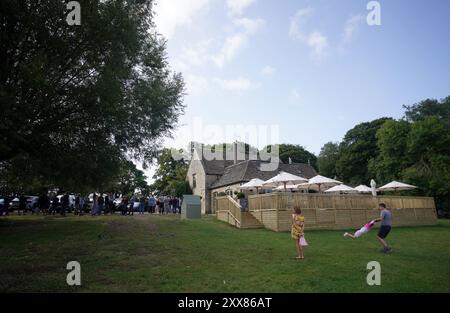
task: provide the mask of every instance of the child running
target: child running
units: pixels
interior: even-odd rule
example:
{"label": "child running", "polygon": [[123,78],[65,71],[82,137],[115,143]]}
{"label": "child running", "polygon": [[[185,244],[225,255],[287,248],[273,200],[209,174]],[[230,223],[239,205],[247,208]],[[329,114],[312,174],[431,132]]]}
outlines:
{"label": "child running", "polygon": [[344,237],[349,237],[353,239],[356,239],[369,232],[373,227],[375,223],[375,220],[372,220],[364,225],[363,227],[356,231],[353,235],[347,232],[344,233]]}
{"label": "child running", "polygon": [[303,248],[303,246],[307,246],[308,244],[305,239],[304,236],[304,217],[301,213],[301,209],[300,208],[296,206],[292,215],[292,221],[291,236],[295,241],[295,243],[297,251],[297,255],[296,259],[304,259]]}

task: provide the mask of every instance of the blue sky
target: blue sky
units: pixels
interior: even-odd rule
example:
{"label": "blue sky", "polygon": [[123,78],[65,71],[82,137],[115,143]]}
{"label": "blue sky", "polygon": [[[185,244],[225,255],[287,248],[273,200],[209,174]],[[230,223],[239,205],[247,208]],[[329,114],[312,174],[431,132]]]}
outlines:
{"label": "blue sky", "polygon": [[[366,21],[368,1],[352,0],[282,0],[160,0],[155,9],[157,30],[167,38],[169,60],[174,70],[182,72],[187,83],[186,112],[173,139],[166,140],[165,146],[185,147],[190,139],[210,143],[225,141],[220,131],[231,125],[277,125],[279,142],[298,144],[317,154],[323,144],[329,141],[340,141],[347,131],[358,123],[385,116],[402,117],[402,104],[411,104],[426,98],[442,98],[450,94],[450,2],[441,0],[415,1],[397,0],[381,1],[381,26],[369,26]],[[259,138],[254,144],[261,146]]]}

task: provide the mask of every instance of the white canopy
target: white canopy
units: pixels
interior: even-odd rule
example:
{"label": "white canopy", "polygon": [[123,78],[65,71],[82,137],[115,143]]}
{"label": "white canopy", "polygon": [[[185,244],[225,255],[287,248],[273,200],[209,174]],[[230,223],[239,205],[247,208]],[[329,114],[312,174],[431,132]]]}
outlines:
{"label": "white canopy", "polygon": [[396,181],[392,181],[392,182],[378,188],[379,191],[392,191],[409,190],[414,189],[419,187],[415,186],[400,182]]}
{"label": "white canopy", "polygon": [[321,190],[321,187],[327,188],[340,184],[342,184],[342,182],[326,177],[319,175],[317,175],[309,179],[307,183],[303,184],[302,183],[302,188],[308,187],[306,188],[309,189],[315,189],[319,191]]}
{"label": "white canopy", "polygon": [[273,189],[276,190],[278,190],[276,191],[287,189],[298,189],[297,185],[298,187],[298,185],[291,184],[287,184],[284,188],[284,185],[280,185],[277,187]]}
{"label": "white canopy", "polygon": [[309,181],[305,178],[281,171],[279,174],[264,182],[263,186],[266,187],[278,187],[279,185],[283,185],[285,189],[287,184],[297,184],[302,182],[306,182]]}
{"label": "white canopy", "polygon": [[359,192],[353,188],[343,184],[340,185],[338,185],[326,190],[325,193],[354,193]]}
{"label": "white canopy", "polygon": [[264,181],[258,178],[253,178],[255,179],[252,179],[248,182],[240,186],[240,189],[247,189],[245,190],[261,188],[264,182]]}
{"label": "white canopy", "polygon": [[318,187],[315,185],[311,185],[307,182],[303,183],[301,183],[296,185],[297,189],[306,190],[314,190],[318,191]]}
{"label": "white canopy", "polygon": [[360,185],[354,188],[354,189],[358,191],[360,193],[371,193],[372,191],[373,190],[369,187],[365,185]]}

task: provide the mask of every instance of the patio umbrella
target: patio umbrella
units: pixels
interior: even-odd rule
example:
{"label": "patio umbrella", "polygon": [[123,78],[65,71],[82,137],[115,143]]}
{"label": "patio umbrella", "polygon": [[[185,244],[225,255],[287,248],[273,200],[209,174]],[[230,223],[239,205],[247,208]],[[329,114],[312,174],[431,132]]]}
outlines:
{"label": "patio umbrella", "polygon": [[331,188],[326,190],[325,193],[357,193],[358,191],[353,188],[343,184],[339,185],[332,187]]}
{"label": "patio umbrella", "polygon": [[320,193],[321,187],[327,188],[341,184],[343,183],[341,182],[324,176],[318,175],[317,175],[309,179],[307,183],[303,184],[302,183],[302,187],[310,186],[309,187],[308,189],[312,189],[317,188],[316,191],[317,189]]}
{"label": "patio umbrella", "polygon": [[255,179],[252,179],[248,182],[240,186],[240,189],[243,190],[247,190],[256,189],[257,192],[259,188],[261,188],[264,182],[264,181],[258,178],[253,178]]}
{"label": "patio umbrella", "polygon": [[274,190],[278,190],[276,191],[287,189],[298,189],[297,185],[298,186],[299,185],[292,184],[288,184],[284,187],[283,185],[279,185],[278,187],[274,188]]}
{"label": "patio umbrella", "polygon": [[415,186],[400,182],[396,181],[392,181],[392,182],[378,188],[379,191],[395,191],[395,192],[403,190],[410,190],[418,188],[419,187]]}
{"label": "patio umbrella", "polygon": [[360,185],[354,188],[354,189],[358,191],[360,193],[371,193],[372,191],[373,190],[369,187],[365,185]]}
{"label": "patio umbrella", "polygon": [[297,184],[302,182],[306,182],[309,181],[305,178],[281,171],[279,174],[264,182],[263,186],[266,187],[277,187],[281,185],[283,185],[285,190],[287,184]]}

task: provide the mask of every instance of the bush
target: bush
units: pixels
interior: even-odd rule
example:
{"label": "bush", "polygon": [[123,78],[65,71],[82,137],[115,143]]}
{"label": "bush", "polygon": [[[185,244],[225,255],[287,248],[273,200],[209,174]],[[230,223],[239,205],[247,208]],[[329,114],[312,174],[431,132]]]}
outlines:
{"label": "bush", "polygon": [[237,199],[241,199],[245,198],[245,194],[243,192],[240,192],[236,193],[236,195]]}

